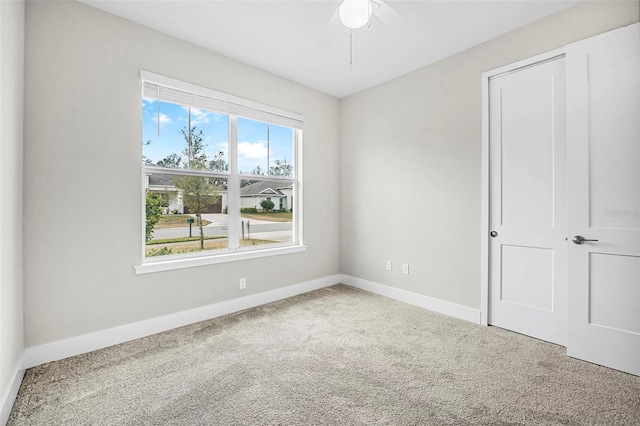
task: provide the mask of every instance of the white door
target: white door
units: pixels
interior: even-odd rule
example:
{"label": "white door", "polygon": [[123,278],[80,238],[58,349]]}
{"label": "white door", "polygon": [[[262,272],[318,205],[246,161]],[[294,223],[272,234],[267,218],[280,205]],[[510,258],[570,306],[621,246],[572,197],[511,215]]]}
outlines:
{"label": "white door", "polygon": [[[569,225],[569,239],[577,241],[569,243],[569,330],[568,355],[631,373],[640,376],[640,23],[592,38],[567,46]],[[580,241],[576,236],[597,241]]]}
{"label": "white door", "polygon": [[489,81],[489,201],[490,215],[489,308],[488,323],[494,325],[558,344],[567,345],[567,313],[566,252],[567,248],[566,173],[566,145],[565,60],[562,55],[548,60],[493,77]]}

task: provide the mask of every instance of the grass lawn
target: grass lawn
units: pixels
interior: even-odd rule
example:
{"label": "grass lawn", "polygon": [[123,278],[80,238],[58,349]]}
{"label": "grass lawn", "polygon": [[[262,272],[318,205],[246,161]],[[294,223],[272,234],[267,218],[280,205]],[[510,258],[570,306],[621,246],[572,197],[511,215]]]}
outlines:
{"label": "grass lawn", "polygon": [[[198,235],[196,236],[166,239],[162,239],[152,240],[148,242],[147,241],[147,245],[154,245],[178,243],[197,241],[200,241],[200,236]],[[226,239],[226,236],[206,236],[203,238],[206,242],[207,240],[222,239]]]}
{"label": "grass lawn", "polygon": [[[170,214],[168,215],[161,215],[159,222],[153,227],[156,229],[184,227],[189,227],[187,220],[189,218],[197,219],[189,215],[180,215]],[[202,219],[203,226],[205,226],[212,222]],[[194,219],[193,228],[197,228],[197,221]]]}
{"label": "grass lawn", "polygon": [[[199,237],[194,241],[174,242],[170,242],[147,244],[145,251],[147,257],[158,255],[159,250],[171,250],[170,254],[176,254],[196,252],[201,251]],[[227,249],[227,238],[213,237],[215,238],[205,239],[204,244],[204,250],[212,250]],[[240,241],[242,247],[254,245],[269,244],[275,243],[277,241],[253,239],[245,239]],[[164,240],[167,241],[176,241],[174,240]],[[186,240],[190,240],[188,237]]]}
{"label": "grass lawn", "polygon": [[293,214],[292,212],[274,212],[272,213],[241,213],[242,218],[265,221],[278,222],[292,222],[292,218]]}

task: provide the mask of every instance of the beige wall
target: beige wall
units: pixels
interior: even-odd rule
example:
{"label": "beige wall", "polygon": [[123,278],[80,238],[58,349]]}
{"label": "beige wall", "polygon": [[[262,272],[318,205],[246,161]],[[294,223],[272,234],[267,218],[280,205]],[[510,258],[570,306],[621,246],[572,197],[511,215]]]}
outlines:
{"label": "beige wall", "polygon": [[22,275],[23,252],[22,188],[23,112],[23,94],[24,36],[24,5],[22,1],[8,2],[0,1],[0,191],[0,268],[0,409],[14,379],[24,347],[23,334],[23,316]]}
{"label": "beige wall", "polygon": [[[606,1],[582,4],[424,68],[342,100],[341,105],[341,219],[342,273],[475,308],[480,308],[481,107],[481,73],[604,32],[639,21],[639,3]],[[410,263],[410,276],[401,275],[401,263]],[[385,272],[385,259],[394,261],[394,271]]]}
{"label": "beige wall", "polygon": [[[384,84],[340,101],[299,85],[76,2],[31,2],[27,4],[25,95],[25,124],[24,241],[26,256],[24,276],[25,346],[37,345],[335,274],[340,272],[476,308],[480,299],[480,180],[481,108],[480,73],[638,20],[638,2],[589,2]],[[132,267],[140,262],[141,243],[140,138],[140,68],[305,115],[304,164],[305,253],[136,276]],[[248,290],[238,290],[238,277],[248,277]],[[411,264],[410,276],[400,274],[400,263]],[[383,270],[386,259],[394,261],[394,272]]]}
{"label": "beige wall", "polygon": [[[32,2],[27,3],[25,98],[25,250],[28,254],[25,266],[25,345],[33,346],[336,274],[339,270],[339,210],[331,207],[339,203],[339,100],[76,2]],[[132,268],[141,261],[141,96],[139,73],[142,69],[270,105],[304,115],[304,233],[307,252],[137,276]],[[237,279],[247,277],[247,290],[239,291]]]}

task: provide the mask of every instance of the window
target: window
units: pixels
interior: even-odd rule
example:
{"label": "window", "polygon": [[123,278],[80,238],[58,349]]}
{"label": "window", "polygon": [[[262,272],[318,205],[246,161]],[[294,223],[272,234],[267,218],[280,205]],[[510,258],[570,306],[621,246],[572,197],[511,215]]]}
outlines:
{"label": "window", "polygon": [[[298,115],[143,71],[142,116],[142,167],[145,204],[143,219],[145,223],[143,265],[135,268],[137,272],[146,272],[289,252],[296,247],[301,248],[300,169],[300,154],[302,117]],[[144,267],[165,262],[174,266]]]}

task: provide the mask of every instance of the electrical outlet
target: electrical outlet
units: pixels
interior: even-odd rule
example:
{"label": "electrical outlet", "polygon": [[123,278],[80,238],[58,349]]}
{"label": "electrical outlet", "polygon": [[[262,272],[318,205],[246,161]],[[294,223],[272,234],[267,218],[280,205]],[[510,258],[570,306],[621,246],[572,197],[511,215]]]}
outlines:
{"label": "electrical outlet", "polygon": [[403,264],[402,267],[402,273],[406,275],[409,275],[409,265],[407,264]]}
{"label": "electrical outlet", "polygon": [[386,262],[386,270],[388,271],[392,271],[392,261],[388,260]]}
{"label": "electrical outlet", "polygon": [[240,278],[239,283],[239,288],[241,289],[245,289],[246,287],[246,278]]}

